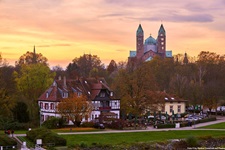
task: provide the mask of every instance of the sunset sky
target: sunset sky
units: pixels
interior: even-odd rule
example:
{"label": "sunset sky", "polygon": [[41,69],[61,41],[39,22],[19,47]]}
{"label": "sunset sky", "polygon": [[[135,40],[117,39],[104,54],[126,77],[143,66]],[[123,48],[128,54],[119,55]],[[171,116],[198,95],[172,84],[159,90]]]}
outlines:
{"label": "sunset sky", "polygon": [[197,56],[200,51],[210,51],[219,54],[225,54],[225,0],[190,0],[186,1],[178,0],[88,0],[0,0],[0,50],[2,57],[6,59],[12,66],[17,59],[28,51],[33,51],[34,44],[36,47],[36,52],[41,53],[48,58],[49,66],[54,66],[59,65],[65,68],[75,57],[79,57],[85,53],[99,56],[103,63],[108,64],[113,58],[116,62],[121,61],[126,61],[130,50],[135,50],[135,39],[137,27],[141,22],[145,36],[145,40],[150,34],[156,39],[160,24],[163,23],[167,37],[167,50],[172,50],[174,55],[186,52],[191,56]]}

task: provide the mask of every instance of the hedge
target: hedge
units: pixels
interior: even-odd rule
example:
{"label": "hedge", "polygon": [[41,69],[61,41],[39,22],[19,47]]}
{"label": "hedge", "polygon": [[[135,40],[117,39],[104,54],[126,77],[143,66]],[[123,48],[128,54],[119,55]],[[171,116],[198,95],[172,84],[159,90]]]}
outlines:
{"label": "hedge", "polygon": [[38,139],[42,139],[43,145],[44,145],[48,143],[54,143],[55,146],[66,146],[66,139],[63,138],[56,134],[57,133],[52,132],[49,130],[45,128],[37,128],[39,129],[34,129],[27,132],[26,134],[28,139],[35,143],[36,143],[37,138]]}
{"label": "hedge", "polygon": [[[216,119],[216,117],[209,117],[211,118],[207,118],[200,120],[194,121],[196,122],[193,121],[192,120],[192,124],[193,126],[193,122],[196,124],[201,123],[210,122],[211,121],[215,121]],[[154,128],[175,128],[175,124],[169,123],[171,124],[162,124],[154,125]],[[180,122],[180,127],[187,127],[188,126],[188,122],[186,121],[184,122]]]}

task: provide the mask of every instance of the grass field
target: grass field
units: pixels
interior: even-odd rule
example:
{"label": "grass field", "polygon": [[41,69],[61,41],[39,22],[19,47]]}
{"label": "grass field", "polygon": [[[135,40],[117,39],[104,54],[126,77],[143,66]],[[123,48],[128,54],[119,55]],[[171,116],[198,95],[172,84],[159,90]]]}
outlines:
{"label": "grass field", "polygon": [[63,137],[68,140],[67,141],[67,145],[70,146],[83,144],[83,143],[90,146],[90,145],[97,144],[108,145],[106,144],[112,145],[123,144],[127,144],[139,142],[150,142],[163,141],[173,139],[182,139],[186,138],[190,136],[201,137],[208,136],[217,137],[221,137],[225,135],[225,131],[211,131],[203,130],[205,131],[199,130],[180,130],[178,131],[167,131],[147,132],[143,132],[123,133],[117,133],[97,134],[91,134],[85,135],[87,134],[79,135],[60,135]]}
{"label": "grass field", "polygon": [[220,123],[206,126],[200,127],[198,128],[211,129],[225,129],[225,122]]}

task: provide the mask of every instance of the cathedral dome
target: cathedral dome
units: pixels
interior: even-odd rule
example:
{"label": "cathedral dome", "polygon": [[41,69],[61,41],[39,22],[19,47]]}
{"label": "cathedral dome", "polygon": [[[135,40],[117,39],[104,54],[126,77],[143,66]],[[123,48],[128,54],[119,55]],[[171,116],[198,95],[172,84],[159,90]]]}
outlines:
{"label": "cathedral dome", "polygon": [[156,45],[156,40],[150,35],[145,41],[145,45]]}

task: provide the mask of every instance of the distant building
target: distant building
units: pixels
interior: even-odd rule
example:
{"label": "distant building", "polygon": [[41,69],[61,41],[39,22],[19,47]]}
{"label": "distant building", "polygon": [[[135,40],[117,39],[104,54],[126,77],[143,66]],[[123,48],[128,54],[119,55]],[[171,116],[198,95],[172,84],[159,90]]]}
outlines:
{"label": "distant building", "polygon": [[143,62],[145,61],[149,61],[156,56],[161,56],[159,57],[165,58],[167,57],[172,58],[172,51],[166,50],[166,32],[162,23],[159,29],[157,39],[154,38],[150,35],[144,42],[144,32],[142,28],[141,24],[139,24],[136,34],[136,50],[130,51],[130,54],[128,58],[128,62],[133,61],[139,60]]}
{"label": "distant building", "polygon": [[[90,115],[82,119],[82,121],[94,121],[99,120],[99,116],[104,116],[114,118],[118,118],[119,120],[120,112],[120,99],[115,98],[113,91],[108,87],[106,82],[103,77],[98,79],[94,78],[82,78],[74,80],[68,80],[64,77],[62,80],[60,76],[59,79],[54,81],[52,85],[38,98],[38,104],[40,108],[41,122],[39,123],[41,123],[45,121],[50,117],[61,117],[61,116],[57,111],[57,105],[64,99],[69,97],[70,95],[75,94],[78,96],[83,95],[85,95],[91,103],[93,109]],[[68,118],[68,123],[72,125],[72,123]]]}

